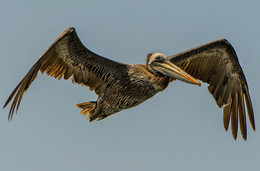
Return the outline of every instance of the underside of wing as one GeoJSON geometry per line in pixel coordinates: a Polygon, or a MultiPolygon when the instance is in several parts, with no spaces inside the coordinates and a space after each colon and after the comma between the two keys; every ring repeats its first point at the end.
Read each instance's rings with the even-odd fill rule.
{"type": "Polygon", "coordinates": [[[254,114],[252,105],[246,80],[243,72],[234,49],[228,41],[224,39],[220,39],[192,49],[183,52],[169,57],[168,58],[170,61],[177,65],[195,78],[200,80],[209,84],[208,90],[213,96],[216,102],[219,107],[224,107],[223,112],[223,119],[224,127],[227,131],[231,117],[231,125],[232,133],[235,140],[237,136],[238,122],[238,117],[239,119],[240,128],[242,136],[246,141],[247,135],[245,104],[244,101],[246,102],[247,112],[253,129],[255,129],[254,114]]]}
{"type": "Polygon", "coordinates": [[[125,65],[108,59],[100,56],[94,53],[89,50],[83,45],[78,37],[74,28],[70,27],[63,32],[54,42],[42,55],[25,76],[13,91],[7,100],[4,106],[5,108],[12,99],[13,99],[9,114],[9,119],[11,119],[13,115],[15,109],[18,110],[20,103],[24,93],[29,87],[33,81],[36,77],[39,70],[42,73],[46,72],[47,75],[52,76],[57,79],[61,79],[63,76],[65,80],[72,77],[72,82],[75,83],[81,84],[90,88],[90,90],[94,90],[98,95],[102,93],[107,84],[118,77],[120,72],[124,71],[126,67],[125,65]]]}

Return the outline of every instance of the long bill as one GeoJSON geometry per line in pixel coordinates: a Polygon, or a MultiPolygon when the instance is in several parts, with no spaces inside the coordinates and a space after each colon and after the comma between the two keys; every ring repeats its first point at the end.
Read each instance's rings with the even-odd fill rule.
{"type": "Polygon", "coordinates": [[[171,62],[167,60],[163,62],[155,62],[153,68],[163,74],[169,77],[173,78],[186,82],[186,83],[195,84],[199,86],[201,86],[201,83],[199,82],[193,77],[187,73],[179,67],[171,62]]]}

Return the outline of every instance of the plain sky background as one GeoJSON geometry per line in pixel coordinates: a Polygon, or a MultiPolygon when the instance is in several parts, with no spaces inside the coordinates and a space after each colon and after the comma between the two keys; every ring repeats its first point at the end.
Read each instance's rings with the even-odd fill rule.
{"type": "Polygon", "coordinates": [[[116,171],[195,170],[201,171],[234,170],[240,171],[244,170],[255,171],[260,169],[260,136],[259,132],[260,96],[259,90],[260,84],[259,54],[260,22],[260,1],[225,0],[203,1],[182,0],[152,1],[133,0],[129,1],[117,0],[70,1],[66,0],[25,0],[21,1],[1,0],[0,11],[0,76],[1,80],[0,97],[0,102],[2,106],[14,88],[48,46],[69,26],[74,26],[82,42],[91,50],[110,59],[126,63],[145,63],[147,53],[159,51],[164,53],[168,56],[220,38],[227,38],[234,47],[247,79],[255,113],[256,123],[256,132],[252,131],[248,121],[248,141],[243,141],[239,132],[237,141],[234,141],[230,130],[225,132],[222,122],[222,110],[217,107],[205,84],[201,88],[178,81],[171,83],[166,90],[137,107],[123,111],[100,122],[89,123],[79,114],[80,110],[73,105],[82,102],[96,100],[97,96],[87,88],[62,80],[58,81],[39,73],[37,78],[24,96],[17,115],[15,115],[12,122],[8,122],[7,118],[10,105],[0,112],[0,170],[64,170],[116,171]]]}

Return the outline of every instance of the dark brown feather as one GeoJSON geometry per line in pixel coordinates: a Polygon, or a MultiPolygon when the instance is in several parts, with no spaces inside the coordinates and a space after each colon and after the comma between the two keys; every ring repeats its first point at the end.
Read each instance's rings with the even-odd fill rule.
{"type": "Polygon", "coordinates": [[[229,104],[223,108],[223,122],[225,130],[227,131],[229,126],[230,119],[231,105],[232,104],[229,104]]]}
{"type": "Polygon", "coordinates": [[[245,110],[244,103],[244,99],[242,91],[241,90],[238,98],[239,114],[239,118],[240,128],[241,134],[244,140],[248,139],[247,138],[247,132],[246,119],[245,110]]]}
{"type": "Polygon", "coordinates": [[[232,109],[231,110],[231,124],[232,134],[235,140],[236,140],[237,136],[238,122],[238,113],[237,109],[238,111],[237,105],[238,107],[237,92],[233,92],[235,93],[232,93],[232,98],[233,100],[231,104],[232,109]]]}
{"type": "Polygon", "coordinates": [[[238,112],[239,114],[240,126],[242,137],[246,140],[246,119],[244,109],[244,102],[243,98],[245,95],[245,99],[247,108],[247,112],[253,129],[255,129],[255,125],[253,109],[252,104],[250,97],[246,80],[243,72],[234,49],[228,41],[224,39],[220,39],[192,49],[183,52],[172,56],[168,57],[169,60],[183,69],[188,73],[197,79],[198,79],[209,84],[208,90],[213,96],[218,106],[221,107],[225,106],[223,112],[223,119],[224,127],[227,131],[231,115],[231,125],[233,136],[236,140],[238,125],[238,112]]]}
{"type": "Polygon", "coordinates": [[[248,114],[251,125],[254,130],[255,130],[255,127],[254,114],[251,100],[248,90],[247,86],[245,89],[245,97],[247,109],[248,114]]]}

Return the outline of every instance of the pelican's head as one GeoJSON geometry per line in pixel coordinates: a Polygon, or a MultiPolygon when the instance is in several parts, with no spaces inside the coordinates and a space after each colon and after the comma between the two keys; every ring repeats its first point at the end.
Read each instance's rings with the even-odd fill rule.
{"type": "Polygon", "coordinates": [[[200,86],[201,84],[194,78],[179,67],[167,59],[166,55],[158,52],[156,53],[149,53],[147,56],[147,66],[149,70],[153,73],[158,75],[158,74],[170,77],[171,78],[177,79],[191,84],[196,84],[200,86]]]}

